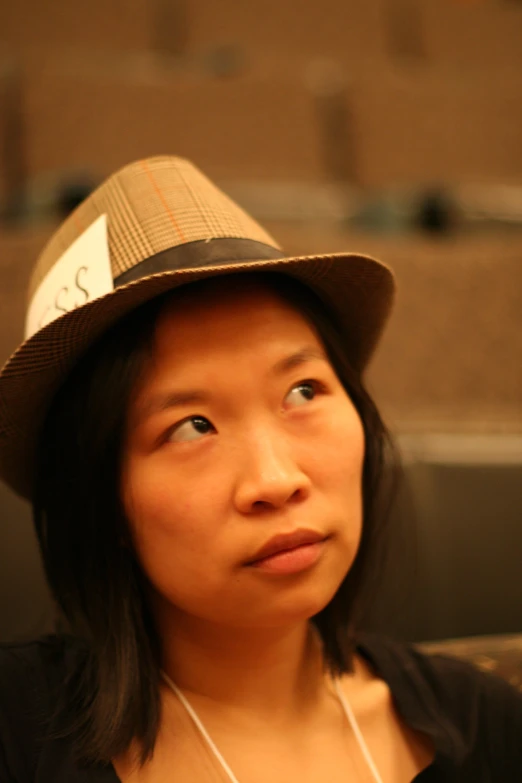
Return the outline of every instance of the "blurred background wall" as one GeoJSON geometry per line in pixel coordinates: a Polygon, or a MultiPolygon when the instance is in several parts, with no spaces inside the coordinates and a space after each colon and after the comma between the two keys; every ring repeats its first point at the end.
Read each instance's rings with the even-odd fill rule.
{"type": "MultiPolygon", "coordinates": [[[[397,526],[391,567],[384,574],[371,625],[412,640],[522,631],[522,69],[522,2],[507,0],[247,0],[4,0],[0,13],[0,361],[5,360],[22,336],[26,282],[35,257],[56,225],[93,186],[118,167],[140,157],[166,153],[187,156],[266,225],[290,254],[350,250],[378,255],[395,269],[400,287],[395,315],[369,371],[368,383],[403,451],[406,477],[394,511],[397,526]]],[[[53,610],[46,590],[26,504],[2,487],[0,491],[0,639],[22,639],[52,627],[53,610]]]]}

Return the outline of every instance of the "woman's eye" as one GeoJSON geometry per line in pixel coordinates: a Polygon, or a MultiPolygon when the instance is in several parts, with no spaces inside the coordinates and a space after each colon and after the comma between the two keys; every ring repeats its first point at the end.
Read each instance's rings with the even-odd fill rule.
{"type": "Polygon", "coordinates": [[[206,418],[197,416],[192,416],[175,425],[170,431],[167,438],[168,442],[188,442],[196,440],[202,436],[213,430],[213,426],[206,418]]]}
{"type": "Polygon", "coordinates": [[[314,399],[319,389],[319,385],[317,382],[307,381],[298,384],[292,388],[286,398],[294,405],[301,406],[314,399]]]}

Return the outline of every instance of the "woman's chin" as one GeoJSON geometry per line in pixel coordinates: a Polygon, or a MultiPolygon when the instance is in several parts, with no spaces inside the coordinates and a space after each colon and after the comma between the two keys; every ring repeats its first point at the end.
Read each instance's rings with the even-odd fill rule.
{"type": "Polygon", "coordinates": [[[340,585],[340,582],[333,585],[304,589],[299,592],[293,591],[285,595],[282,591],[278,597],[267,603],[257,606],[252,602],[248,614],[241,618],[240,624],[246,627],[270,628],[289,626],[309,621],[326,607],[334,597],[340,585]]]}

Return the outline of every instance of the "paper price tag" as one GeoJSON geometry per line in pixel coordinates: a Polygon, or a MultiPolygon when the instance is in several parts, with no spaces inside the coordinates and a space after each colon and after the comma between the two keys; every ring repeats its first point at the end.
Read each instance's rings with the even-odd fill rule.
{"type": "Polygon", "coordinates": [[[108,293],[114,289],[111,268],[107,234],[107,215],[102,215],[75,241],[59,259],[43,280],[32,298],[28,308],[25,327],[26,340],[47,324],[64,314],[92,300],[108,293]]]}

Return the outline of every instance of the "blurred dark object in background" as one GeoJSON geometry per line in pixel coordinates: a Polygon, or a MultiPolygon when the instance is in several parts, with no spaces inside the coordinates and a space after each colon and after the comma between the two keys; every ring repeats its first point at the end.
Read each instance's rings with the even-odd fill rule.
{"type": "Polygon", "coordinates": [[[214,48],[206,55],[205,64],[209,72],[214,76],[221,78],[227,78],[239,75],[246,68],[246,55],[244,49],[240,46],[236,44],[224,44],[214,48]]]}
{"type": "Polygon", "coordinates": [[[455,208],[449,195],[444,189],[433,189],[425,192],[420,196],[418,204],[417,224],[420,229],[425,232],[434,235],[444,235],[450,233],[455,227],[456,221],[455,208]]]}
{"type": "Polygon", "coordinates": [[[351,104],[349,100],[349,85],[344,72],[336,61],[325,59],[318,59],[310,63],[307,76],[309,88],[314,99],[317,119],[323,166],[329,180],[343,186],[351,186],[358,183],[356,163],[357,159],[351,104]]]}
{"type": "Polygon", "coordinates": [[[22,217],[26,209],[26,184],[27,176],[25,156],[25,143],[23,113],[23,82],[21,70],[15,59],[9,53],[0,59],[0,178],[3,182],[3,202],[0,207],[0,214],[4,222],[8,224],[16,224],[22,217]]]}
{"type": "Polygon", "coordinates": [[[95,184],[92,179],[86,176],[79,176],[75,179],[71,179],[67,180],[60,186],[56,195],[57,218],[64,219],[95,189],[95,184]]]}

